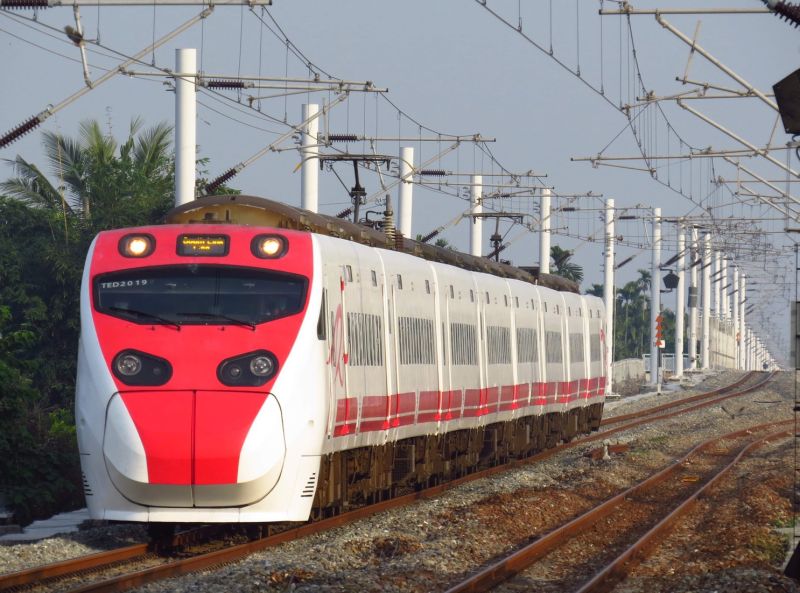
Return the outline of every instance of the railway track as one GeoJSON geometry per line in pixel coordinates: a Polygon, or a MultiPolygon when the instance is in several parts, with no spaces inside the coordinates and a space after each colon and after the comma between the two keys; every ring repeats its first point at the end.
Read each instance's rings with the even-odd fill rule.
{"type": "Polygon", "coordinates": [[[565,548],[595,526],[604,532],[607,545],[597,552],[594,566],[572,564],[572,569],[583,570],[583,574],[568,573],[564,578],[536,589],[582,593],[596,593],[609,590],[652,552],[677,521],[728,472],[749,453],[771,440],[792,436],[793,419],[755,426],[706,441],[694,448],[682,458],[643,481],[611,498],[528,545],[516,550],[448,589],[446,593],[476,593],[489,591],[508,581],[513,585],[513,579],[535,563],[565,548]],[[613,557],[608,560],[609,551],[614,551],[613,557]],[[671,509],[666,513],[662,512],[664,507],[671,509]]]}
{"type": "MultiPolygon", "coordinates": [[[[726,399],[747,394],[765,385],[774,375],[761,373],[749,373],[731,385],[645,410],[608,419],[602,423],[600,432],[562,444],[527,458],[511,460],[507,463],[479,471],[459,479],[361,508],[333,517],[312,523],[283,528],[279,533],[248,542],[209,551],[183,550],[181,558],[164,558],[152,553],[147,544],[136,545],[82,557],[0,576],[0,591],[34,590],[40,586],[48,590],[66,590],[57,583],[67,584],[76,578],[84,583],[69,591],[76,593],[122,591],[151,582],[173,577],[235,561],[255,552],[348,523],[396,507],[406,505],[418,500],[434,497],[461,484],[493,475],[523,464],[545,459],[561,451],[604,439],[613,434],[647,423],[661,420],[704,407],[712,406],[726,399]],[[110,575],[124,570],[126,565],[136,568],[126,573],[110,575]],[[89,577],[94,578],[94,582],[84,584],[89,577]]],[[[182,546],[188,542],[187,536],[179,534],[173,545],[182,546]]],[[[194,533],[193,538],[203,537],[194,533]]]]}

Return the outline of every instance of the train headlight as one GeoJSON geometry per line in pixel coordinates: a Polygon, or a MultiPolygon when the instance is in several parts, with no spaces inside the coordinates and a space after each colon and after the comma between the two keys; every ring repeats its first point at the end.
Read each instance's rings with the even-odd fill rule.
{"type": "Polygon", "coordinates": [[[273,259],[281,257],[286,253],[288,246],[284,237],[276,235],[260,235],[253,238],[251,245],[251,251],[257,257],[264,259],[273,259]]]}
{"type": "Polygon", "coordinates": [[[221,362],[217,369],[217,377],[222,384],[234,387],[257,387],[263,385],[276,374],[278,365],[275,356],[266,350],[259,350],[229,358],[221,362]]]}
{"type": "Polygon", "coordinates": [[[127,385],[142,386],[160,386],[168,382],[172,376],[172,368],[168,360],[136,350],[128,349],[118,353],[113,360],[111,366],[113,373],[118,380],[127,385]]]}
{"type": "Polygon", "coordinates": [[[118,245],[120,254],[126,257],[137,258],[145,257],[151,254],[155,246],[155,239],[152,235],[146,234],[131,234],[123,236],[118,245]]]}
{"type": "Polygon", "coordinates": [[[125,355],[118,356],[115,362],[115,368],[119,374],[129,377],[137,375],[142,370],[142,362],[140,358],[134,354],[123,354],[125,355]]]}
{"type": "Polygon", "coordinates": [[[262,377],[270,375],[274,367],[274,364],[271,358],[267,356],[259,356],[252,359],[249,366],[252,373],[258,377],[262,377]]]}

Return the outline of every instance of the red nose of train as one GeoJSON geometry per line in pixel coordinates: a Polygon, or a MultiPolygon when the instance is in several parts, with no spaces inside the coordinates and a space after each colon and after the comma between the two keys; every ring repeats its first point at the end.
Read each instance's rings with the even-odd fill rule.
{"type": "Polygon", "coordinates": [[[251,504],[266,496],[278,481],[284,462],[285,448],[282,412],[272,389],[293,346],[304,316],[312,274],[312,244],[307,234],[288,231],[270,232],[238,225],[209,226],[169,225],[107,232],[98,236],[91,264],[91,298],[94,326],[103,355],[103,372],[111,372],[117,391],[108,403],[103,440],[105,465],[115,487],[129,500],[149,507],[233,507],[251,504]]]}
{"type": "Polygon", "coordinates": [[[137,391],[120,393],[111,400],[106,417],[105,438],[103,449],[107,467],[114,486],[129,500],[147,506],[188,507],[240,506],[254,503],[264,497],[276,484],[283,465],[285,450],[281,412],[275,397],[258,392],[194,391],[137,391]]]}

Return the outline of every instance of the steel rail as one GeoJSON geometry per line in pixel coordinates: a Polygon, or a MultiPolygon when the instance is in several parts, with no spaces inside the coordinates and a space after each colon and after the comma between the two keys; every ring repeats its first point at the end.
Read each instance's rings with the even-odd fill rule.
{"type": "Polygon", "coordinates": [[[0,576],[0,592],[13,588],[32,584],[36,582],[92,569],[143,556],[148,553],[148,544],[138,544],[129,546],[40,566],[25,570],[6,574],[0,576]]]}
{"type": "Polygon", "coordinates": [[[607,425],[614,424],[631,419],[641,417],[645,411],[647,415],[652,415],[681,405],[703,400],[718,395],[728,392],[739,387],[760,373],[756,371],[751,371],[738,380],[731,384],[711,391],[702,393],[647,409],[648,410],[604,418],[601,422],[601,427],[607,425]]]}
{"type": "MultiPolygon", "coordinates": [[[[451,481],[350,511],[337,516],[306,524],[254,541],[194,557],[171,562],[132,573],[85,585],[70,591],[70,593],[91,593],[121,591],[150,582],[178,576],[240,559],[252,553],[343,525],[391,509],[434,497],[469,482],[488,477],[531,463],[544,460],[560,452],[600,440],[605,439],[610,435],[650,422],[669,418],[690,411],[715,404],[722,399],[739,396],[759,388],[771,380],[774,373],[769,374],[761,381],[747,388],[719,398],[673,412],[652,417],[652,410],[662,411],[692,401],[738,388],[750,378],[761,373],[752,372],[725,387],[641,412],[616,417],[611,421],[635,420],[607,430],[552,447],[526,458],[510,460],[503,464],[481,470],[451,481]]],[[[38,580],[57,577],[99,567],[135,557],[133,549],[140,549],[139,556],[147,553],[147,543],[51,564],[15,573],[0,576],[0,592],[12,587],[33,583],[38,580]],[[114,552],[132,554],[126,558],[113,558],[114,552]],[[82,565],[87,560],[92,564],[82,565]]]]}
{"type": "MultiPolygon", "coordinates": [[[[657,538],[662,537],[695,505],[701,496],[709,492],[731,469],[753,450],[762,446],[772,439],[793,435],[793,430],[786,429],[769,435],[750,443],[741,450],[736,457],[689,497],[685,500],[625,551],[600,571],[588,582],[579,589],[575,593],[593,593],[610,590],[614,583],[623,578],[650,553],[656,548],[658,542],[657,538]]],[[[795,422],[791,420],[780,424],[787,424],[795,422]]]]}
{"type": "MultiPolygon", "coordinates": [[[[445,593],[475,593],[487,591],[521,572],[538,560],[610,514],[630,497],[650,489],[667,479],[681,468],[690,457],[707,448],[723,440],[736,438],[777,426],[792,424],[793,420],[759,425],[710,439],[696,446],[680,459],[641,482],[616,495],[592,509],[548,533],[534,542],[516,551],[448,589],[445,593]]],[[[618,557],[613,566],[610,565],[595,575],[590,582],[598,586],[617,570],[621,564],[629,560],[632,554],[630,550],[618,557]]],[[[755,443],[751,443],[740,451],[733,461],[726,465],[720,472],[728,471],[755,443]]],[[[719,473],[687,500],[693,500],[711,484],[715,483],[721,474],[719,473]]],[[[651,541],[656,529],[664,523],[665,518],[645,536],[651,541]]],[[[597,590],[582,588],[579,593],[586,593],[597,590]]],[[[687,503],[683,502],[669,517],[673,515],[687,503]]],[[[782,434],[788,431],[784,430],[777,434],[782,434]]],[[[757,442],[775,435],[770,435],[757,442]]]]}

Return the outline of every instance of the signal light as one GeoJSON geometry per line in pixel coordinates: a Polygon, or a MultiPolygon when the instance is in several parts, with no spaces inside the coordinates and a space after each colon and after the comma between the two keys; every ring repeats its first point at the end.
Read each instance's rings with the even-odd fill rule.
{"type": "Polygon", "coordinates": [[[663,315],[659,314],[656,318],[655,332],[654,341],[656,347],[660,348],[664,348],[665,343],[663,333],[663,315]]]}
{"type": "Polygon", "coordinates": [[[288,246],[285,239],[281,236],[275,235],[261,235],[254,237],[251,243],[251,250],[255,256],[264,259],[273,259],[281,257],[286,253],[288,246]]]}
{"type": "Polygon", "coordinates": [[[155,240],[153,236],[148,234],[134,234],[124,236],[119,243],[119,250],[120,254],[126,257],[137,258],[145,257],[151,254],[155,246],[155,240]]]}

